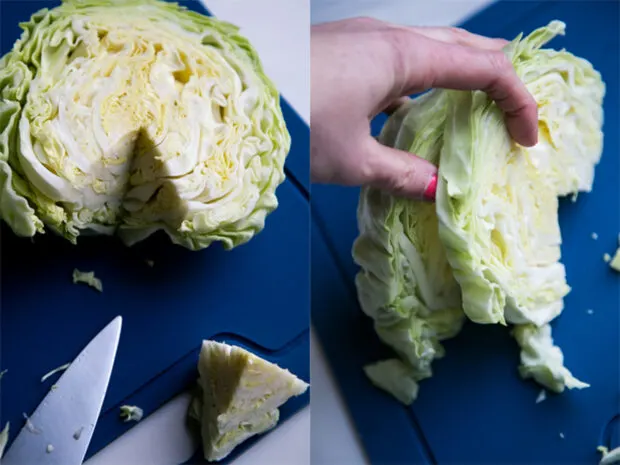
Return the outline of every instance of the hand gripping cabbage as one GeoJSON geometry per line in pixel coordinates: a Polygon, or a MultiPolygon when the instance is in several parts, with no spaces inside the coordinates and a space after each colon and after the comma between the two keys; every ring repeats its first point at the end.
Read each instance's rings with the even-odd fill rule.
{"type": "MultiPolygon", "coordinates": [[[[523,349],[521,372],[556,392],[566,387],[586,387],[564,368],[561,353],[553,344],[548,323],[563,311],[563,298],[569,291],[563,265],[559,262],[561,238],[557,216],[558,196],[590,190],[602,149],[602,101],[605,86],[591,64],[566,52],[539,48],[564,29],[564,23],[555,21],[524,38],[518,37],[505,50],[516,71],[538,103],[539,119],[539,143],[531,149],[518,146],[508,135],[500,109],[484,92],[435,90],[407,103],[387,121],[380,138],[382,143],[416,154],[440,166],[436,205],[398,198],[370,189],[362,189],[358,211],[359,236],[354,245],[353,256],[361,268],[356,281],[360,303],[363,311],[374,319],[379,338],[393,347],[408,369],[399,366],[398,373],[407,373],[406,385],[430,375],[430,362],[442,353],[439,340],[456,335],[465,316],[477,323],[515,324],[516,340],[523,349]]],[[[394,388],[393,380],[385,381],[385,371],[397,364],[385,364],[381,370],[366,370],[374,383],[391,391],[400,398],[408,398],[394,388]],[[376,378],[384,374],[383,384],[376,378]]]]}
{"type": "Polygon", "coordinates": [[[276,187],[284,181],[283,165],[290,146],[290,138],[283,119],[276,90],[264,73],[255,51],[234,26],[188,11],[174,4],[152,0],[66,0],[59,8],[41,10],[22,26],[24,32],[11,51],[0,60],[0,216],[19,236],[32,236],[48,227],[74,242],[81,233],[118,234],[130,245],[161,229],[166,232],[174,242],[197,250],[219,240],[227,249],[248,241],[263,228],[266,216],[277,207],[276,187]]]}

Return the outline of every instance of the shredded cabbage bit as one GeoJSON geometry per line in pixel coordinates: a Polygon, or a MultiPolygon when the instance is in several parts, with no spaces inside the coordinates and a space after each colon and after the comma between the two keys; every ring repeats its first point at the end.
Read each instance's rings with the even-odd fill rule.
{"type": "Polygon", "coordinates": [[[60,366],[50,371],[44,375],[41,379],[41,383],[45,382],[46,380],[55,374],[64,371],[69,368],[70,364],[71,363],[67,363],[65,364],[60,366]]]}
{"type": "Polygon", "coordinates": [[[124,422],[128,422],[132,421],[139,422],[143,417],[143,410],[136,406],[124,405],[120,407],[120,418],[124,420],[124,422]]]}
{"type": "Polygon", "coordinates": [[[188,416],[200,421],[204,457],[209,462],[223,460],[241,443],[255,435],[264,433],[276,426],[279,419],[279,407],[292,397],[302,395],[308,388],[308,384],[298,378],[293,374],[277,365],[262,359],[242,348],[214,341],[203,341],[198,366],[200,377],[199,386],[188,410],[188,416]]]}
{"type": "Polygon", "coordinates": [[[95,277],[94,271],[88,272],[84,272],[77,270],[79,269],[74,269],[73,274],[73,283],[75,284],[79,283],[83,283],[95,289],[100,292],[103,292],[102,282],[99,278],[95,277]]]}
{"type": "Polygon", "coordinates": [[[588,386],[574,378],[564,366],[560,349],[553,345],[549,323],[563,311],[563,298],[570,290],[560,258],[561,237],[557,214],[558,197],[591,191],[596,166],[602,154],[602,103],[606,88],[599,74],[588,61],[566,52],[540,48],[557,35],[564,34],[565,23],[556,20],[524,37],[519,36],[503,49],[521,80],[538,103],[539,140],[536,146],[528,148],[517,145],[508,134],[501,111],[485,92],[435,89],[407,102],[388,119],[378,140],[385,145],[416,154],[439,166],[436,204],[395,197],[370,187],[361,190],[357,215],[360,234],[353,245],[353,258],[361,268],[355,280],[361,309],[372,318],[379,338],[394,349],[402,364],[392,362],[365,370],[373,382],[407,404],[416,397],[415,383],[432,375],[432,361],[445,355],[441,342],[458,334],[466,318],[481,324],[515,325],[513,333],[522,350],[521,376],[531,377],[551,391],[588,386]]]}
{"type": "Polygon", "coordinates": [[[291,141],[281,110],[278,92],[263,71],[257,52],[233,25],[198,14],[176,4],[155,0],[64,0],[59,7],[41,10],[20,26],[25,30],[10,52],[0,59],[0,217],[20,236],[31,237],[49,228],[74,243],[82,234],[118,234],[129,246],[162,229],[173,242],[193,250],[204,248],[219,240],[227,250],[246,242],[263,229],[267,215],[277,207],[276,188],[285,180],[284,165],[291,141]]]}

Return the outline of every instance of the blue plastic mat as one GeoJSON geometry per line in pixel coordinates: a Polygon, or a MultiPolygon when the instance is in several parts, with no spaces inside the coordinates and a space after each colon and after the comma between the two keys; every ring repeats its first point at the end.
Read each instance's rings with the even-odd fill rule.
{"type": "MultiPolygon", "coordinates": [[[[534,404],[540,387],[517,376],[518,348],[504,328],[468,324],[460,336],[445,343],[447,357],[434,363],[434,377],[421,383],[419,399],[407,409],[387,394],[371,386],[362,371],[362,365],[391,355],[374,334],[371,322],[358,307],[353,280],[357,269],[351,258],[351,245],[357,234],[356,211],[359,190],[324,186],[312,186],[313,231],[320,231],[312,241],[312,319],[367,454],[374,464],[596,464],[600,457],[595,450],[598,445],[620,446],[620,430],[612,420],[620,410],[620,278],[601,260],[604,252],[614,253],[620,228],[620,158],[618,142],[620,9],[618,2],[504,2],[495,3],[462,25],[472,32],[510,39],[560,18],[567,24],[567,37],[555,39],[549,46],[566,49],[591,61],[608,85],[605,101],[605,148],[592,193],[581,195],[576,203],[563,201],[559,210],[564,243],[562,253],[572,291],[566,299],[564,314],[553,324],[555,341],[563,348],[566,363],[576,376],[592,384],[590,389],[549,396],[545,402],[534,404]],[[591,240],[591,232],[598,232],[598,241],[591,240]]],[[[371,125],[376,135],[386,118],[378,117],[371,125]]]]}
{"type": "MultiPolygon", "coordinates": [[[[52,382],[41,384],[39,378],[49,370],[73,359],[89,341],[116,315],[122,315],[124,320],[118,354],[100,419],[88,453],[88,458],[133,426],[118,420],[119,406],[123,404],[139,405],[147,415],[193,384],[197,378],[196,364],[202,340],[212,338],[240,345],[290,370],[309,382],[309,272],[308,268],[309,208],[307,201],[309,129],[284,100],[282,108],[294,143],[286,165],[288,179],[277,191],[281,206],[266,220],[266,229],[249,243],[227,253],[218,244],[200,252],[191,252],[171,244],[167,238],[160,235],[130,249],[111,238],[80,239],[77,247],[51,234],[34,239],[17,239],[4,224],[1,230],[1,261],[0,368],[9,370],[1,384],[1,423],[11,421],[11,441],[23,424],[22,412],[31,413],[47,392],[52,382]],[[103,281],[104,292],[100,294],[88,287],[73,285],[71,276],[74,268],[95,272],[103,281]],[[145,260],[155,261],[152,269],[145,260]]],[[[56,6],[58,2],[0,1],[0,53],[5,54],[19,36],[18,22],[27,20],[39,8],[56,6]]],[[[282,406],[281,423],[309,402],[309,392],[282,406]]],[[[257,437],[236,450],[226,461],[232,460],[255,442],[257,437]]],[[[199,2],[182,2],[192,9],[205,12],[199,2]]]]}

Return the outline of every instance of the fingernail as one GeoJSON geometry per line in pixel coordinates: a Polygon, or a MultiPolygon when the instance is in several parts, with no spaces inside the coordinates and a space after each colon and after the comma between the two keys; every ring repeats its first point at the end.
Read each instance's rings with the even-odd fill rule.
{"type": "Polygon", "coordinates": [[[435,174],[431,179],[428,184],[425,190],[424,189],[423,197],[424,199],[430,201],[434,201],[436,197],[437,182],[438,178],[437,174],[435,174]]]}

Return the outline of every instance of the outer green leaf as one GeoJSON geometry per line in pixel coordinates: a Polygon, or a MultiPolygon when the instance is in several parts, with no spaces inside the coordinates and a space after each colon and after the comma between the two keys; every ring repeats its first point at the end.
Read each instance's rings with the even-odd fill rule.
{"type": "MultiPolygon", "coordinates": [[[[364,312],[372,318],[379,337],[396,351],[411,368],[410,377],[416,381],[431,376],[431,362],[445,353],[439,341],[453,336],[460,331],[464,318],[461,308],[459,289],[446,260],[444,250],[438,238],[436,213],[433,204],[395,198],[372,188],[364,188],[361,195],[358,212],[360,235],[353,246],[353,256],[361,268],[356,280],[360,303],[364,312]]],[[[446,101],[443,93],[431,92],[403,107],[386,125],[381,137],[383,143],[414,152],[433,162],[437,162],[441,145],[446,101]]],[[[368,367],[367,372],[376,384],[381,385],[377,378],[382,372],[368,367]]],[[[406,389],[414,398],[418,391],[406,389]]]]}

